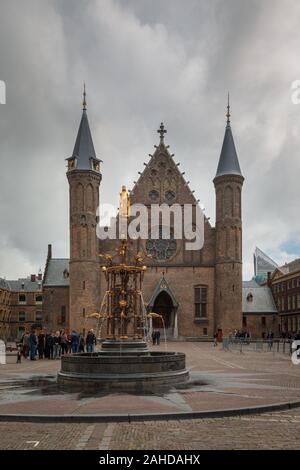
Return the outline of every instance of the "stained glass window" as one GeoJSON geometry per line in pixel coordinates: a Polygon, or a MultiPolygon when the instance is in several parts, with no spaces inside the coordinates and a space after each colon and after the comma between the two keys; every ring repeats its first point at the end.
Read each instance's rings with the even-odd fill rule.
{"type": "Polygon", "coordinates": [[[159,195],[158,191],[154,190],[151,190],[149,193],[149,198],[153,201],[154,201],[158,200],[159,196],[159,195]]]}

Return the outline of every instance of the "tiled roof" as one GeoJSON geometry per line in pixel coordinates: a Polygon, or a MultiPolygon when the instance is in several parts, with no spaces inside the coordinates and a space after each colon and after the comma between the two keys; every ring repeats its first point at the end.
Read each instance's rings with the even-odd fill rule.
{"type": "Polygon", "coordinates": [[[291,262],[287,263],[281,267],[279,269],[285,274],[287,274],[300,270],[300,258],[296,259],[291,262]]]}
{"type": "Polygon", "coordinates": [[[69,286],[69,275],[68,277],[69,269],[69,259],[58,259],[52,258],[49,259],[43,284],[45,286],[69,286]]]}
{"type": "Polygon", "coordinates": [[[226,175],[237,175],[242,176],[233,137],[231,129],[229,122],[226,127],[222,148],[219,161],[217,170],[216,177],[226,175]]]}
{"type": "Polygon", "coordinates": [[[0,279],[0,287],[1,289],[5,289],[9,290],[10,288],[9,284],[8,283],[5,279],[1,278],[0,279]]]}
{"type": "Polygon", "coordinates": [[[42,281],[39,281],[36,277],[36,281],[31,281],[30,277],[26,278],[20,278],[17,280],[8,280],[7,282],[9,286],[12,291],[21,291],[33,292],[40,291],[42,288],[42,281]]]}
{"type": "Polygon", "coordinates": [[[76,168],[81,169],[88,170],[93,168],[91,163],[91,159],[99,161],[99,160],[96,156],[90,129],[87,115],[86,110],[83,110],[82,116],[76,140],[72,156],[68,160],[75,157],[77,160],[77,164],[76,168]]]}
{"type": "Polygon", "coordinates": [[[272,313],[276,314],[277,310],[273,298],[272,293],[270,288],[266,286],[260,286],[253,280],[249,281],[243,281],[243,313],[272,313]]]}

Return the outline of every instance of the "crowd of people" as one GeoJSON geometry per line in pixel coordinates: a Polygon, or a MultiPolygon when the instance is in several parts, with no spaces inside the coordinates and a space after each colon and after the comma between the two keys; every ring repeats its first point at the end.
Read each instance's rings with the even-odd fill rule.
{"type": "MultiPolygon", "coordinates": [[[[32,360],[43,359],[57,359],[66,354],[81,352],[93,353],[97,340],[92,328],[88,332],[86,336],[74,330],[70,333],[65,330],[58,331],[49,333],[41,330],[37,335],[35,331],[27,331],[23,334],[18,346],[17,362],[21,362],[22,357],[32,360]]],[[[161,333],[157,328],[152,331],[152,339],[153,345],[159,345],[161,333]]]]}
{"type": "Polygon", "coordinates": [[[26,331],[22,337],[18,349],[18,362],[20,362],[22,356],[31,360],[42,359],[59,359],[62,355],[80,352],[86,352],[90,353],[94,352],[94,348],[97,343],[96,337],[92,329],[87,332],[86,337],[82,334],[74,330],[70,333],[69,333],[64,330],[48,333],[41,330],[38,335],[33,331],[26,331]]]}

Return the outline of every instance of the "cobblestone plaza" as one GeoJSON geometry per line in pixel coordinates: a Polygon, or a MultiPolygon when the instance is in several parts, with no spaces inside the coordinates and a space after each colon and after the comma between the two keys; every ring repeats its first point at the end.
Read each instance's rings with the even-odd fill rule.
{"type": "Polygon", "coordinates": [[[110,449],[185,449],[299,449],[297,433],[300,422],[300,409],[296,406],[300,398],[300,367],[292,364],[288,354],[254,350],[251,344],[242,351],[238,348],[225,351],[219,346],[215,348],[209,343],[171,343],[167,345],[168,349],[186,352],[187,364],[191,372],[191,383],[189,387],[145,395],[134,395],[122,393],[87,395],[76,393],[60,393],[55,384],[56,373],[59,369],[60,361],[23,361],[21,365],[14,363],[14,357],[9,357],[8,363],[1,367],[0,400],[0,421],[1,449],[110,449]],[[183,413],[202,412],[217,410],[222,411],[235,409],[230,416],[206,417],[187,420],[183,413]],[[11,416],[21,414],[40,416],[40,422],[23,422],[11,416]],[[294,403],[294,407],[287,410],[276,409],[277,404],[294,403]],[[259,413],[259,407],[273,404],[275,408],[259,413]],[[237,409],[252,409],[251,414],[240,414],[237,409]],[[109,421],[103,422],[103,415],[114,415],[115,419],[110,416],[109,421]],[[76,417],[76,422],[70,422],[71,417],[76,417]],[[154,414],[153,420],[148,414],[154,414]],[[4,415],[10,415],[6,421],[4,415]],[[57,421],[51,423],[51,417],[57,421]]]}

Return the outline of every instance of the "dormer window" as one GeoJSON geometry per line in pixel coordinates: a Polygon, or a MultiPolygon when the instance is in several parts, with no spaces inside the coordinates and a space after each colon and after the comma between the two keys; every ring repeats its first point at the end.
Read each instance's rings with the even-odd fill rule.
{"type": "Polygon", "coordinates": [[[69,276],[69,273],[67,269],[66,268],[63,272],[63,276],[66,280],[69,276]]]}
{"type": "Polygon", "coordinates": [[[94,171],[99,172],[100,172],[100,161],[92,158],[91,160],[92,168],[94,171]]]}
{"type": "Polygon", "coordinates": [[[68,169],[69,171],[75,169],[76,167],[76,159],[74,158],[70,158],[72,159],[68,159],[68,169]]]}
{"type": "Polygon", "coordinates": [[[253,295],[250,291],[250,293],[248,293],[247,297],[247,301],[250,302],[254,301],[253,300],[253,295]]]}

